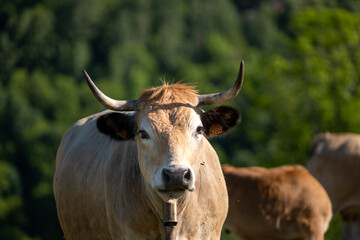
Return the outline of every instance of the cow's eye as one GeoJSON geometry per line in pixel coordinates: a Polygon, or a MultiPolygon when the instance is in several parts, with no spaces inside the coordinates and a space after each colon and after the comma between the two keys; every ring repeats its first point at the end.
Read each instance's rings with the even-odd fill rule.
{"type": "Polygon", "coordinates": [[[140,134],[142,140],[143,139],[150,139],[150,137],[146,131],[144,130],[139,130],[138,134],[140,134]]]}
{"type": "Polygon", "coordinates": [[[198,126],[196,130],[196,135],[197,137],[201,135],[204,131],[204,127],[202,126],[198,126]]]}

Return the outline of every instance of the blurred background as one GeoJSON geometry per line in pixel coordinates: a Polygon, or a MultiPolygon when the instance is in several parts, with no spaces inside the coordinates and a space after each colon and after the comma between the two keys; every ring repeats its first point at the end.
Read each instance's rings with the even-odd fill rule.
{"type": "MultiPolygon", "coordinates": [[[[156,0],[0,0],[0,239],[32,239],[37,240],[64,239],[58,223],[52,189],[52,182],[57,148],[64,133],[76,120],[104,109],[95,99],[83,79],[82,70],[86,69],[98,86],[109,96],[119,99],[136,99],[143,89],[161,84],[161,77],[173,82],[181,80],[196,86],[201,94],[227,90],[235,81],[240,61],[245,60],[245,81],[239,96],[229,104],[242,112],[242,123],[226,137],[211,140],[222,162],[227,162],[237,166],[261,166],[270,167],[297,163],[305,165],[313,136],[322,131],[360,133],[360,81],[359,77],[360,61],[360,0],[184,0],[178,1],[156,0]]],[[[327,240],[339,240],[343,226],[340,218],[335,216],[326,235],[327,240]]],[[[224,233],[222,239],[234,239],[231,235],[224,233]]]]}

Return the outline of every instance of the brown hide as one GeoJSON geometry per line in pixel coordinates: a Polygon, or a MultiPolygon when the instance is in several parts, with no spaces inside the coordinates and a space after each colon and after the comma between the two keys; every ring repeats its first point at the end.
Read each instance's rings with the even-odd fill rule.
{"type": "Polygon", "coordinates": [[[327,191],[332,202],[334,214],[339,212],[345,222],[345,227],[344,238],[351,240],[360,239],[360,135],[349,133],[342,133],[338,134],[328,133],[322,133],[315,136],[312,145],[311,155],[308,162],[307,167],[312,174],[317,178],[327,191]]]}
{"type": "Polygon", "coordinates": [[[223,171],[228,189],[229,201],[229,209],[227,218],[225,222],[225,227],[238,237],[245,240],[262,240],[301,239],[322,240],[332,215],[330,200],[322,186],[311,176],[305,168],[299,165],[278,167],[276,168],[267,169],[260,167],[236,168],[229,165],[223,165],[223,171]]]}

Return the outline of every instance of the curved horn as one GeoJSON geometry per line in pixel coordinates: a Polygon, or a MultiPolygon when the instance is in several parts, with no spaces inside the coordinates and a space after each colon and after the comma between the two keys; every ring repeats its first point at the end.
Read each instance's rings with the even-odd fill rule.
{"type": "Polygon", "coordinates": [[[211,94],[202,95],[198,95],[198,106],[212,105],[221,104],[229,101],[236,97],[240,90],[242,86],[244,77],[244,61],[241,61],[238,76],[236,81],[232,87],[224,92],[211,94]]]}
{"type": "Polygon", "coordinates": [[[139,109],[138,107],[137,100],[115,100],[107,96],[99,90],[93,82],[90,77],[84,69],[83,73],[86,79],[87,83],[91,90],[94,95],[101,104],[107,108],[111,110],[120,111],[135,111],[139,109]]]}

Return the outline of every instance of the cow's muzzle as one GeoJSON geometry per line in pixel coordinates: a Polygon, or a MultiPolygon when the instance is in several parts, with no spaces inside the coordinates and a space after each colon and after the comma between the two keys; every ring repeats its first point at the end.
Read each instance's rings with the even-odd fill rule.
{"type": "Polygon", "coordinates": [[[168,167],[164,167],[162,171],[162,178],[164,185],[165,189],[163,190],[168,191],[181,191],[188,190],[192,191],[193,189],[193,174],[190,168],[177,168],[170,166],[168,167]]]}
{"type": "Polygon", "coordinates": [[[156,191],[163,200],[163,201],[167,201],[171,199],[177,199],[181,197],[188,191],[195,191],[195,174],[191,167],[184,165],[176,165],[170,164],[164,166],[157,172],[153,181],[152,182],[152,189],[156,191]]]}

